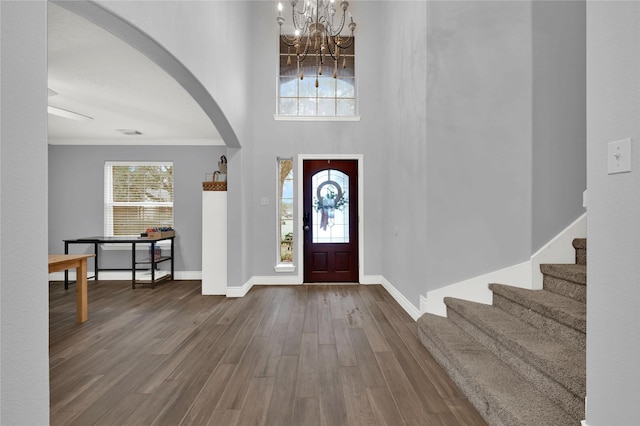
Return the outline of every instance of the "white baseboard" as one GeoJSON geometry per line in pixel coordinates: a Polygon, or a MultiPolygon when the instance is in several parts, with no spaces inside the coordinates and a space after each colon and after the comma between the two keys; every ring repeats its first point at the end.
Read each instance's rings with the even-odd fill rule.
{"type": "Polygon", "coordinates": [[[424,304],[421,298],[421,312],[430,313],[446,317],[446,307],[443,301],[444,297],[454,297],[475,302],[488,304],[492,304],[492,293],[488,288],[488,283],[499,283],[527,289],[542,289],[543,276],[540,270],[540,264],[547,263],[575,263],[575,251],[572,245],[573,238],[586,238],[586,212],[568,226],[533,255],[530,260],[516,265],[492,272],[427,292],[424,304]]]}
{"type": "Polygon", "coordinates": [[[254,279],[252,276],[245,284],[241,286],[227,286],[226,296],[236,298],[243,297],[250,291],[254,284],[254,279]]]}
{"type": "Polygon", "coordinates": [[[587,422],[585,421],[587,420],[582,420],[581,422],[581,426],[588,426],[587,422]]]}
{"type": "Polygon", "coordinates": [[[453,297],[485,304],[492,304],[492,293],[488,287],[488,283],[498,283],[517,286],[520,287],[529,288],[531,280],[531,263],[528,261],[517,265],[509,267],[456,283],[449,285],[445,287],[427,292],[426,299],[424,306],[424,312],[446,317],[446,306],[444,302],[444,297],[453,297]]]}
{"type": "Polygon", "coordinates": [[[379,275],[364,275],[359,279],[361,285],[375,285],[379,284],[382,285],[385,280],[383,276],[379,275]]]}
{"type": "Polygon", "coordinates": [[[540,270],[540,265],[546,263],[575,263],[575,250],[572,245],[573,238],[586,238],[586,212],[531,256],[532,272],[532,276],[531,281],[532,285],[532,289],[543,289],[543,276],[540,270]]]}
{"type": "Polygon", "coordinates": [[[296,275],[292,275],[284,276],[280,275],[278,276],[256,276],[252,277],[253,285],[298,285],[303,283],[300,277],[296,275]]]}
{"type": "MultiPolygon", "coordinates": [[[[99,280],[115,280],[113,281],[121,280],[126,281],[131,280],[131,271],[101,271],[99,274],[99,280]]],[[[202,280],[202,275],[201,271],[174,271],[175,276],[174,280],[202,280]]],[[[64,271],[49,274],[49,281],[64,281],[64,271]]],[[[69,270],[69,280],[75,281],[76,277],[76,274],[75,270],[69,270]]],[[[88,271],[87,276],[92,277],[95,273],[92,271],[88,271]]]]}
{"type": "Polygon", "coordinates": [[[385,289],[412,318],[416,321],[420,316],[420,310],[413,305],[406,297],[391,284],[388,280],[381,276],[382,285],[385,289]]]}

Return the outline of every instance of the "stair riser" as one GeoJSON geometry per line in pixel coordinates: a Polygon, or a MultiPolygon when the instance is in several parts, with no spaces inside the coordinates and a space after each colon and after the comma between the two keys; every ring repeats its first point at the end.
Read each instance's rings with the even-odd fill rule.
{"type": "Polygon", "coordinates": [[[546,394],[548,398],[572,416],[576,418],[583,418],[584,414],[584,400],[570,391],[562,385],[554,378],[540,371],[529,362],[524,359],[510,350],[493,336],[489,335],[457,312],[448,307],[447,310],[447,317],[477,341],[483,345],[504,362],[509,365],[526,380],[533,384],[537,389],[546,394]]]}
{"type": "Polygon", "coordinates": [[[585,350],[586,346],[586,335],[582,332],[539,313],[514,301],[494,293],[493,298],[493,305],[509,313],[539,329],[571,345],[577,349],[585,350]]]}
{"type": "Polygon", "coordinates": [[[586,286],[581,284],[555,277],[545,275],[543,279],[543,287],[544,289],[560,295],[572,298],[581,302],[586,303],[586,286]]]}
{"type": "Polygon", "coordinates": [[[501,418],[496,411],[491,410],[492,403],[491,399],[486,395],[482,386],[476,386],[470,379],[460,372],[459,368],[450,361],[450,355],[443,352],[440,348],[445,346],[431,339],[429,335],[436,335],[436,332],[426,333],[419,327],[419,339],[442,368],[446,371],[449,376],[460,389],[470,402],[478,411],[488,424],[495,426],[528,426],[519,422],[514,418],[509,416],[509,412],[502,412],[502,417],[510,417],[505,419],[501,418]]]}

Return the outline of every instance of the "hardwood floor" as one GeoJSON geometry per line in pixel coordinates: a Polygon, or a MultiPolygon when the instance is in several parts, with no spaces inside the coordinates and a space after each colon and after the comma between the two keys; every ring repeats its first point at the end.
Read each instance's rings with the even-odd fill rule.
{"type": "Polygon", "coordinates": [[[296,425],[482,425],[486,424],[418,340],[416,324],[381,286],[255,286],[244,298],[229,299],[219,296],[200,296],[200,281],[170,281],[153,289],[143,288],[132,290],[129,283],[118,281],[89,282],[89,320],[83,324],[75,324],[75,296],[73,287],[65,292],[61,283],[50,284],[50,355],[51,425],[296,425]]]}

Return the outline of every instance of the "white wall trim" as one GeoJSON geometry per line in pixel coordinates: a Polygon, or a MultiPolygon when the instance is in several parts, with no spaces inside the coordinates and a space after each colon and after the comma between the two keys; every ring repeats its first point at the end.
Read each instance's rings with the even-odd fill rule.
{"type": "Polygon", "coordinates": [[[285,276],[279,275],[277,276],[256,276],[252,277],[253,285],[299,285],[303,283],[297,275],[293,275],[285,276]]]}
{"type": "Polygon", "coordinates": [[[292,264],[278,264],[274,266],[274,271],[277,273],[291,273],[296,271],[296,266],[292,264]]]}
{"type": "Polygon", "coordinates": [[[543,276],[540,270],[540,265],[546,263],[575,263],[575,250],[572,245],[573,238],[586,238],[586,228],[587,224],[586,217],[586,213],[584,213],[556,236],[531,256],[532,271],[531,288],[538,290],[543,288],[543,276]]]}
{"type": "Polygon", "coordinates": [[[422,315],[425,313],[427,313],[427,299],[425,296],[421,295],[420,296],[420,315],[422,315]]]}
{"type": "Polygon", "coordinates": [[[492,293],[488,287],[488,283],[497,283],[511,285],[524,288],[530,288],[531,278],[531,261],[526,262],[482,275],[427,292],[425,304],[425,312],[446,317],[446,306],[443,300],[446,297],[453,297],[485,304],[492,304],[492,293]]]}
{"type": "Polygon", "coordinates": [[[233,298],[243,297],[250,291],[254,284],[254,278],[252,277],[242,286],[228,286],[226,292],[226,297],[235,297],[233,298]]]}
{"type": "Polygon", "coordinates": [[[359,280],[360,285],[374,285],[378,284],[382,285],[385,280],[385,278],[381,275],[362,275],[359,280]]]}
{"type": "Polygon", "coordinates": [[[542,289],[543,277],[540,271],[540,264],[547,263],[575,263],[575,251],[572,245],[573,238],[586,238],[586,212],[531,256],[530,260],[519,264],[485,274],[427,292],[424,304],[421,298],[421,312],[434,314],[446,317],[446,307],[443,301],[444,297],[453,297],[485,304],[492,304],[492,293],[488,288],[488,283],[499,283],[517,287],[537,290],[542,289]]]}
{"type": "Polygon", "coordinates": [[[121,138],[48,138],[48,145],[106,145],[110,146],[115,145],[138,146],[201,146],[225,146],[224,139],[196,139],[148,138],[132,139],[132,137],[125,137],[121,138]]]}
{"type": "MultiPolygon", "coordinates": [[[[131,281],[131,271],[100,271],[99,276],[99,280],[127,281],[131,281]]],[[[202,280],[202,275],[201,271],[174,271],[175,276],[174,280],[202,280]]],[[[64,271],[49,274],[49,281],[64,281],[64,271]]],[[[75,281],[76,277],[76,273],[74,269],[69,270],[69,280],[75,281]]],[[[90,277],[94,275],[94,271],[88,271],[87,276],[90,277]]],[[[92,279],[88,281],[91,283],[92,279]]]]}
{"type": "Polygon", "coordinates": [[[361,115],[347,116],[300,116],[282,115],[274,114],[274,121],[291,121],[324,122],[348,122],[361,121],[361,115]]]}
{"type": "Polygon", "coordinates": [[[420,316],[420,310],[413,305],[402,293],[398,290],[386,279],[382,276],[382,285],[385,289],[412,318],[415,322],[420,316]]]}

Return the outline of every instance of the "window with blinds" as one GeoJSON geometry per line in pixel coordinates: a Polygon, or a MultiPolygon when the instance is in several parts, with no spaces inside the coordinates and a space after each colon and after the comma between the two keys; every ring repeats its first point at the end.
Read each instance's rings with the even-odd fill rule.
{"type": "Polygon", "coordinates": [[[173,162],[111,162],[107,161],[105,165],[104,172],[104,236],[138,236],[148,228],[173,227],[173,207],[174,195],[173,162]]]}

